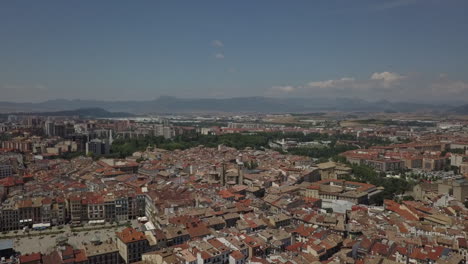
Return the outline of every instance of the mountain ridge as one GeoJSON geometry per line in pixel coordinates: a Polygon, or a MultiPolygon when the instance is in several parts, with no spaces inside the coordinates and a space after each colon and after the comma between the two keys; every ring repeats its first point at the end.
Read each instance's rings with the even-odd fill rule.
{"type": "Polygon", "coordinates": [[[153,100],[135,101],[129,100],[113,101],[68,99],[58,99],[35,103],[26,103],[0,102],[0,112],[45,112],[73,110],[87,108],[100,108],[114,112],[123,112],[136,114],[151,113],[176,113],[199,112],[223,112],[278,113],[318,111],[350,111],[381,112],[385,111],[400,112],[429,111],[444,112],[453,109],[454,105],[402,102],[391,102],[386,100],[382,100],[373,102],[355,98],[286,98],[264,97],[259,96],[253,97],[239,97],[215,99],[213,98],[180,98],[169,96],[162,96],[153,100]]]}
{"type": "Polygon", "coordinates": [[[78,116],[82,117],[103,118],[131,117],[136,115],[128,113],[122,112],[111,112],[101,108],[79,108],[81,109],[68,110],[48,112],[16,112],[4,113],[0,114],[4,116],[10,114],[14,114],[24,116],[28,116],[32,115],[37,116],[78,116]]]}
{"type": "Polygon", "coordinates": [[[450,113],[462,115],[468,115],[468,104],[464,104],[464,105],[459,106],[449,109],[448,112],[450,113]]]}

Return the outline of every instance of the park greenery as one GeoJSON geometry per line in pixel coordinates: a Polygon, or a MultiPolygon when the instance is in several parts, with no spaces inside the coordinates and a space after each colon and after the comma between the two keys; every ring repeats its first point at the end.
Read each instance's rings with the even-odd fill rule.
{"type": "MultiPolygon", "coordinates": [[[[344,180],[354,181],[373,184],[373,185],[380,186],[384,187],[384,190],[378,195],[374,196],[371,202],[380,205],[382,204],[384,199],[395,199],[399,196],[404,195],[408,191],[412,189],[415,184],[419,181],[419,178],[413,177],[413,175],[402,172],[392,172],[396,175],[400,175],[400,177],[385,177],[387,176],[385,172],[377,172],[372,168],[366,165],[362,165],[352,164],[346,161],[346,158],[342,156],[335,156],[331,158],[333,161],[342,163],[346,164],[352,168],[353,172],[353,176],[347,176],[344,180]]],[[[404,199],[407,200],[411,199],[411,198],[404,196],[404,199]]]]}
{"type": "Polygon", "coordinates": [[[249,147],[255,149],[260,149],[267,148],[270,141],[286,138],[301,142],[314,141],[316,140],[331,141],[330,147],[320,150],[312,151],[309,153],[305,152],[299,148],[293,151],[300,155],[307,155],[315,158],[324,157],[331,157],[341,152],[350,149],[344,146],[335,143],[339,140],[355,140],[354,135],[331,135],[316,133],[311,133],[304,135],[304,133],[261,132],[263,133],[237,133],[217,135],[203,135],[197,134],[176,136],[174,139],[166,139],[163,137],[157,137],[149,136],[140,138],[128,139],[116,139],[112,144],[110,157],[126,157],[137,151],[142,151],[151,146],[167,150],[186,149],[202,145],[206,147],[216,147],[220,145],[242,149],[249,147]]]}
{"type": "Polygon", "coordinates": [[[146,137],[135,139],[118,139],[113,142],[111,149],[111,155],[123,157],[131,155],[134,151],[143,151],[149,146],[151,146],[167,150],[186,149],[202,145],[208,147],[216,147],[221,144],[239,149],[243,149],[249,147],[256,149],[259,149],[267,146],[269,141],[274,136],[266,133],[264,134],[234,134],[212,135],[202,135],[180,136],[176,137],[173,139],[166,139],[163,137],[146,137]]]}
{"type": "Polygon", "coordinates": [[[384,199],[394,199],[396,195],[401,195],[408,191],[412,189],[412,184],[404,178],[386,177],[385,173],[377,173],[374,169],[364,165],[352,165],[354,177],[356,179],[359,181],[369,183],[378,186],[384,187],[384,189],[380,196],[374,197],[376,203],[380,203],[384,199]]]}
{"type": "Polygon", "coordinates": [[[338,144],[333,144],[333,142],[331,143],[329,147],[323,148],[308,148],[304,147],[298,148],[293,148],[289,150],[288,149],[288,153],[296,155],[307,156],[318,159],[325,159],[324,161],[335,156],[336,156],[341,153],[350,150],[357,149],[357,147],[352,145],[338,144]]]}

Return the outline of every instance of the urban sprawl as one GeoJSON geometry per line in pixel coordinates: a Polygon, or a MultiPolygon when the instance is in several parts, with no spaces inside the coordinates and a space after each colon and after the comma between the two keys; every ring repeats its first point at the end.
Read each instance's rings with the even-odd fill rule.
{"type": "Polygon", "coordinates": [[[167,115],[100,119],[75,116],[48,116],[15,114],[0,120],[0,263],[38,263],[115,264],[122,263],[251,264],[354,263],[389,264],[396,263],[431,263],[446,264],[465,263],[468,258],[468,121],[463,119],[391,117],[385,119],[355,115],[230,115],[167,115]]]}

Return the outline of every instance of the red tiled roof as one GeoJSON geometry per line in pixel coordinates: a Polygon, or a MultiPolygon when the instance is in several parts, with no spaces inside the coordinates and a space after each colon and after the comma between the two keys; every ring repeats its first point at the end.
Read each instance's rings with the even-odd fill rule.
{"type": "Polygon", "coordinates": [[[397,203],[391,200],[384,200],[384,202],[386,210],[392,211],[396,213],[407,220],[412,221],[418,221],[419,219],[415,214],[408,209],[406,209],[397,203]]]}
{"type": "Polygon", "coordinates": [[[126,228],[120,232],[116,232],[117,237],[123,242],[125,243],[129,243],[144,240],[146,240],[146,237],[143,232],[140,232],[134,229],[134,228],[129,227],[127,228],[126,228]]]}
{"type": "Polygon", "coordinates": [[[420,260],[431,260],[435,261],[439,259],[440,259],[442,253],[444,249],[444,248],[439,246],[433,247],[427,246],[423,248],[418,248],[414,249],[412,253],[410,254],[410,258],[420,260]]]}
{"type": "Polygon", "coordinates": [[[87,256],[86,255],[84,250],[76,250],[74,251],[75,255],[75,259],[73,263],[79,262],[83,262],[88,260],[87,256]]]}
{"type": "Polygon", "coordinates": [[[18,185],[24,184],[23,180],[18,178],[12,177],[5,177],[7,178],[0,179],[0,185],[6,187],[12,187],[18,185]]]}
{"type": "Polygon", "coordinates": [[[218,192],[221,197],[225,199],[227,199],[235,197],[235,195],[231,192],[228,190],[221,190],[218,192]]]}
{"type": "Polygon", "coordinates": [[[292,231],[292,233],[296,233],[302,236],[303,237],[309,237],[316,229],[312,227],[306,227],[304,226],[306,225],[302,224],[297,227],[297,228],[292,231]]]}
{"type": "Polygon", "coordinates": [[[237,250],[238,251],[233,251],[230,255],[236,260],[241,260],[245,258],[245,257],[241,252],[237,250]]]}
{"type": "Polygon", "coordinates": [[[20,262],[20,264],[25,263],[40,263],[42,257],[41,253],[30,253],[32,254],[28,254],[20,256],[19,260],[20,262]]]}
{"type": "Polygon", "coordinates": [[[372,247],[371,252],[375,254],[377,253],[378,254],[383,256],[387,255],[389,248],[388,246],[381,243],[375,243],[372,247]]]}
{"type": "Polygon", "coordinates": [[[302,250],[302,248],[304,244],[305,243],[299,242],[296,243],[286,247],[286,250],[291,251],[297,252],[301,252],[302,250]]]}
{"type": "Polygon", "coordinates": [[[203,223],[199,222],[200,223],[192,223],[188,225],[187,230],[187,231],[192,238],[197,237],[201,237],[206,236],[211,234],[211,232],[209,228],[203,223]]]}

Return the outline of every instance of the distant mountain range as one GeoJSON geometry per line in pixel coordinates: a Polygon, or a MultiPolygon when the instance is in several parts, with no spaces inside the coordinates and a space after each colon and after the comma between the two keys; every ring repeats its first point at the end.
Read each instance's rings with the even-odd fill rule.
{"type": "Polygon", "coordinates": [[[455,107],[453,108],[448,111],[450,113],[461,115],[468,115],[468,104],[466,104],[461,106],[455,107]]]}
{"type": "Polygon", "coordinates": [[[0,102],[0,112],[38,112],[67,111],[77,109],[88,109],[99,108],[103,110],[115,112],[140,114],[147,113],[186,113],[190,112],[205,113],[210,112],[271,113],[286,113],[290,112],[303,113],[314,111],[350,111],[381,112],[385,111],[394,112],[411,112],[418,111],[447,112],[460,114],[467,113],[468,105],[463,106],[455,105],[414,103],[406,102],[392,102],[384,100],[373,102],[360,99],[348,98],[280,98],[258,97],[241,97],[222,99],[185,99],[167,96],[163,96],[154,100],[142,101],[108,101],[86,100],[53,100],[37,103],[24,103],[0,102]]]}
{"type": "MultiPolygon", "coordinates": [[[[81,108],[81,109],[46,112],[9,112],[14,113],[18,115],[23,115],[46,116],[76,116],[92,118],[107,118],[128,117],[135,116],[134,114],[122,112],[110,112],[101,108],[81,108]]],[[[8,113],[0,114],[6,116],[8,113]]]]}

